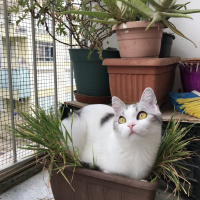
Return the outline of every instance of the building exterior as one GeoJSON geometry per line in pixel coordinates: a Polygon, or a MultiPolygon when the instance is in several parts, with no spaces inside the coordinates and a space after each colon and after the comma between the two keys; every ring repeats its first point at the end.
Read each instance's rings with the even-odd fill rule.
{"type": "MultiPolygon", "coordinates": [[[[35,90],[37,85],[38,102],[39,106],[48,111],[51,107],[55,107],[55,88],[54,77],[57,76],[57,99],[58,103],[63,103],[63,102],[71,99],[70,61],[68,51],[68,47],[56,41],[56,69],[57,73],[55,75],[53,57],[54,53],[53,46],[53,40],[46,31],[43,26],[37,26],[37,22],[36,19],[34,24],[35,38],[36,58],[37,74],[37,83],[35,82],[34,75],[34,67],[32,34],[31,17],[29,16],[17,26],[16,23],[18,16],[13,13],[8,15],[8,29],[9,35],[6,34],[5,20],[4,13],[3,0],[0,3],[0,133],[1,131],[0,140],[0,167],[3,163],[12,162],[8,158],[13,149],[12,138],[6,134],[6,125],[11,123],[12,119],[11,114],[9,84],[9,68],[7,60],[7,54],[8,56],[6,41],[6,37],[9,38],[9,46],[12,80],[12,94],[14,109],[14,123],[19,123],[21,120],[17,112],[22,111],[31,112],[31,108],[35,103],[35,90]]],[[[69,37],[57,36],[59,40],[64,42],[69,40],[69,37]]],[[[7,0],[8,7],[17,1],[7,0]]],[[[51,20],[48,22],[50,30],[52,29],[51,20]]],[[[21,144],[17,141],[16,145],[18,148],[21,144]]],[[[26,155],[16,155],[20,158],[26,155]]]]}

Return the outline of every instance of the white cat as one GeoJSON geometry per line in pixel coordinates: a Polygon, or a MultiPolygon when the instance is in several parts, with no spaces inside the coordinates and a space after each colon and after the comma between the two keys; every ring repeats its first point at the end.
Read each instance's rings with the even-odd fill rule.
{"type": "Polygon", "coordinates": [[[161,141],[161,134],[162,118],[154,92],[151,88],[146,88],[139,102],[131,105],[125,105],[121,100],[116,97],[112,97],[112,106],[102,105],[101,104],[85,106],[74,114],[73,120],[72,133],[71,130],[71,117],[65,118],[62,122],[62,128],[64,133],[65,131],[63,124],[71,135],[72,135],[74,147],[78,147],[80,160],[89,164],[91,168],[93,165],[93,154],[94,156],[96,166],[101,170],[108,173],[117,174],[136,179],[143,179],[147,178],[154,164],[161,141]]]}

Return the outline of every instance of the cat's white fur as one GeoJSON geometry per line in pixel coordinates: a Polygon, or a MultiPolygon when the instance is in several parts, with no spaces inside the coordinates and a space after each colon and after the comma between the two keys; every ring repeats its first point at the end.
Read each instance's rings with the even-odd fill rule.
{"type": "MultiPolygon", "coordinates": [[[[117,174],[136,179],[146,179],[152,168],[156,158],[161,139],[161,130],[162,120],[161,116],[154,93],[151,88],[147,88],[143,93],[140,102],[135,105],[127,106],[120,100],[116,97],[111,98],[113,107],[105,105],[91,105],[84,107],[81,111],[74,115],[73,121],[72,132],[71,131],[71,117],[64,119],[62,123],[72,136],[74,147],[78,147],[80,160],[93,166],[93,154],[95,159],[95,164],[103,171],[109,173],[117,174]],[[147,118],[142,120],[138,120],[137,117],[139,111],[145,111],[147,114],[147,118]],[[122,124],[118,124],[118,119],[122,114],[126,119],[126,123],[122,124]],[[110,114],[114,113],[114,117],[107,118],[107,121],[102,122],[102,118],[110,114]]],[[[62,127],[64,132],[66,130],[62,127]]]]}

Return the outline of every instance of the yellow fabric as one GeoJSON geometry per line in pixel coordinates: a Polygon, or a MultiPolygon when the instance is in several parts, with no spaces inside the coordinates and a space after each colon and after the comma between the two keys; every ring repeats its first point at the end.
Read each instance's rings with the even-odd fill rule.
{"type": "Polygon", "coordinates": [[[184,98],[177,99],[177,102],[180,106],[181,104],[183,105],[179,108],[184,109],[185,113],[191,116],[193,116],[199,118],[200,118],[200,97],[196,97],[194,98],[182,99],[184,98]]]}

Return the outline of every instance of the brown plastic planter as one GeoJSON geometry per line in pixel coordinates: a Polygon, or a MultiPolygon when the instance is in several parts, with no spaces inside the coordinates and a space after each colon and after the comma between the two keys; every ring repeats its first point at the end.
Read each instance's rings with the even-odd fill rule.
{"type": "Polygon", "coordinates": [[[108,65],[109,80],[111,96],[117,96],[123,101],[128,104],[135,103],[139,101],[143,91],[147,87],[151,87],[154,91],[156,95],[158,103],[160,106],[168,100],[168,94],[172,89],[175,75],[175,71],[177,64],[181,59],[178,57],[173,57],[169,58],[144,58],[122,59],[106,59],[103,61],[103,65],[108,65]]]}
{"type": "MultiPolygon", "coordinates": [[[[74,192],[67,182],[63,177],[61,173],[57,173],[57,172],[53,170],[53,175],[51,179],[51,184],[52,190],[55,200],[155,200],[156,191],[158,187],[158,182],[154,183],[150,183],[127,178],[120,176],[114,175],[92,170],[86,169],[76,168],[75,173],[73,179],[72,185],[75,191],[74,192]]],[[[70,181],[71,180],[74,168],[70,167],[65,169],[64,173],[70,181]]]]}

